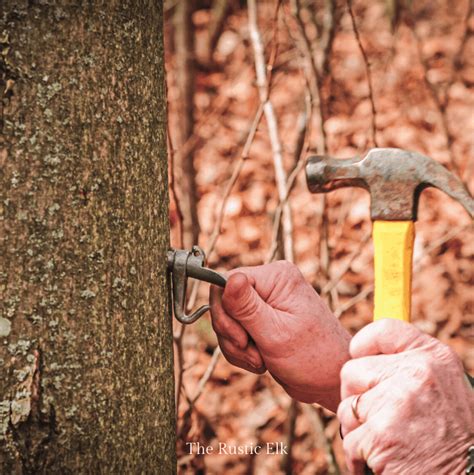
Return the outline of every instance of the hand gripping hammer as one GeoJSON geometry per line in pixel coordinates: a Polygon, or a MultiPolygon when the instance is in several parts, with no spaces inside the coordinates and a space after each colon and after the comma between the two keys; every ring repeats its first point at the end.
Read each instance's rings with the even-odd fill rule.
{"type": "Polygon", "coordinates": [[[375,285],[374,306],[374,319],[391,318],[410,321],[412,260],[414,236],[414,222],[417,218],[417,211],[420,194],[426,187],[436,187],[463,205],[472,218],[474,213],[474,201],[460,180],[437,162],[418,153],[392,148],[378,148],[370,150],[364,158],[337,159],[326,156],[313,156],[308,158],[306,168],[306,177],[309,190],[314,193],[327,192],[338,188],[350,186],[361,187],[369,191],[371,198],[371,217],[373,225],[375,285]]]}

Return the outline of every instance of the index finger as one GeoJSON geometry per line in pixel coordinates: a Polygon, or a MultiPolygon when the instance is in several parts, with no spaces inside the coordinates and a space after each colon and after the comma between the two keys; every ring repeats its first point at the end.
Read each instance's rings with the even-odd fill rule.
{"type": "Polygon", "coordinates": [[[235,342],[236,346],[241,349],[245,349],[249,341],[249,335],[240,323],[227,314],[222,306],[222,289],[211,284],[210,291],[210,296],[211,318],[212,325],[216,333],[235,342]]]}
{"type": "Polygon", "coordinates": [[[392,376],[397,367],[394,355],[376,355],[374,356],[362,357],[350,360],[345,363],[341,370],[341,399],[345,399],[353,395],[361,394],[376,386],[382,381],[392,376]]]}

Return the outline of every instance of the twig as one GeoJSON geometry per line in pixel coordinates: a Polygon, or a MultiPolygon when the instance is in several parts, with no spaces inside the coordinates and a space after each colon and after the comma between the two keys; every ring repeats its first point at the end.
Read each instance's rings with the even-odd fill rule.
{"type": "MultiPolygon", "coordinates": [[[[260,104],[253,119],[244,145],[240,156],[234,168],[231,176],[226,185],[221,203],[216,219],[215,225],[205,252],[208,258],[212,253],[220,233],[225,211],[226,205],[231,192],[239,176],[245,162],[249,155],[250,149],[263,113],[263,106],[260,104]]],[[[184,356],[182,352],[182,341],[185,330],[185,326],[181,325],[178,335],[174,336],[177,347],[178,371],[177,384],[176,407],[178,412],[181,390],[181,388],[185,389],[183,385],[183,372],[184,356]]],[[[191,292],[187,301],[186,310],[189,311],[193,308],[196,301],[200,284],[200,280],[195,280],[192,284],[191,292]]]]}
{"type": "Polygon", "coordinates": [[[169,127],[169,122],[167,122],[167,134],[168,156],[169,178],[169,187],[171,194],[175,207],[177,216],[178,236],[178,247],[183,248],[183,215],[181,209],[180,203],[177,196],[175,184],[174,167],[174,151],[171,137],[169,127]]]}
{"type": "Polygon", "coordinates": [[[226,112],[231,101],[229,97],[223,96],[219,96],[216,99],[217,104],[213,103],[212,107],[209,108],[202,112],[203,119],[200,121],[199,126],[194,128],[193,133],[176,151],[178,157],[186,156],[195,152],[196,149],[205,138],[199,133],[208,122],[212,124],[211,130],[214,131],[221,123],[220,119],[226,112]]]}
{"type": "MultiPolygon", "coordinates": [[[[244,164],[247,158],[254,138],[263,113],[263,105],[260,103],[253,120],[248,135],[240,156],[234,167],[232,174],[226,185],[220,207],[219,207],[214,227],[205,250],[206,257],[209,258],[212,254],[220,234],[226,206],[232,190],[239,177],[244,164]]],[[[193,282],[188,302],[188,307],[192,308],[196,301],[200,284],[200,281],[196,280],[193,282]]]]}
{"type": "Polygon", "coordinates": [[[373,292],[374,288],[374,284],[371,284],[365,288],[360,292],[342,305],[338,306],[334,311],[334,315],[338,318],[346,311],[353,306],[364,299],[373,292]]]}
{"type": "Polygon", "coordinates": [[[328,465],[328,469],[327,471],[328,475],[340,475],[340,470],[338,466],[331,446],[326,437],[324,425],[321,416],[317,407],[305,404],[303,407],[304,414],[308,419],[315,437],[315,446],[323,450],[326,455],[328,465]]]}
{"type": "MultiPolygon", "coordinates": [[[[459,177],[463,177],[452,148],[455,138],[451,130],[447,113],[450,98],[449,91],[454,82],[456,75],[452,74],[451,79],[444,89],[444,99],[441,98],[438,88],[429,80],[429,73],[430,67],[428,61],[423,55],[421,39],[416,29],[415,22],[413,19],[413,25],[411,31],[416,43],[418,58],[423,70],[423,80],[427,88],[438,111],[441,121],[441,127],[445,140],[450,162],[452,167],[459,177]]],[[[469,0],[465,21],[465,27],[463,36],[456,54],[452,57],[452,68],[455,69],[458,62],[459,62],[470,34],[469,19],[472,13],[473,6],[473,2],[469,0]]]]}
{"type": "Polygon", "coordinates": [[[286,475],[293,475],[293,451],[295,436],[296,422],[298,414],[298,403],[296,400],[292,399],[290,403],[287,420],[287,432],[288,434],[286,444],[288,451],[284,455],[281,464],[282,469],[286,475]]]}
{"type": "Polygon", "coordinates": [[[464,20],[464,33],[459,47],[457,52],[454,57],[453,62],[454,69],[456,70],[461,67],[462,59],[466,46],[469,40],[474,34],[474,30],[471,26],[470,19],[474,12],[474,0],[467,0],[467,5],[466,14],[464,20]]]}
{"type": "Polygon", "coordinates": [[[318,154],[323,155],[326,153],[326,137],[324,127],[324,117],[320,92],[322,80],[313,56],[312,51],[311,44],[305,30],[304,23],[301,16],[301,9],[299,0],[291,0],[292,13],[296,21],[303,46],[303,54],[309,67],[309,81],[312,98],[312,102],[317,111],[317,130],[318,136],[316,148],[318,154]]]}
{"type": "MultiPolygon", "coordinates": [[[[303,19],[301,15],[301,6],[299,0],[291,0],[292,13],[296,21],[303,46],[303,54],[309,67],[309,82],[311,85],[312,102],[316,108],[317,127],[318,137],[316,145],[317,154],[324,155],[327,153],[327,144],[326,135],[324,127],[325,118],[321,94],[321,90],[324,73],[320,72],[315,60],[311,43],[307,35],[303,19]]],[[[320,267],[324,279],[329,280],[330,271],[329,226],[327,211],[327,198],[324,194],[321,198],[321,209],[320,214],[321,218],[319,246],[319,257],[320,267]]],[[[329,63],[326,55],[330,53],[334,36],[334,31],[329,36],[322,53],[323,57],[321,63],[324,67],[328,67],[329,63]]],[[[331,307],[338,301],[338,296],[337,291],[334,287],[331,292],[331,297],[329,303],[331,307]]],[[[335,28],[334,23],[330,24],[330,28],[335,28]]]]}
{"type": "Polygon", "coordinates": [[[329,75],[330,71],[330,58],[335,37],[336,33],[336,29],[338,24],[338,16],[339,18],[336,2],[336,0],[329,0],[326,2],[328,7],[327,12],[325,28],[325,36],[322,41],[323,59],[322,57],[321,74],[323,79],[329,75]]]}
{"type": "MultiPolygon", "coordinates": [[[[169,122],[167,122],[167,134],[169,177],[169,187],[173,201],[175,205],[176,211],[178,218],[177,222],[178,232],[178,242],[177,246],[182,249],[183,245],[183,218],[178,198],[175,189],[174,166],[174,151],[171,137],[169,129],[169,122]]],[[[185,330],[185,326],[181,323],[178,336],[173,339],[176,345],[176,350],[178,371],[178,375],[176,383],[175,403],[176,413],[178,415],[180,400],[180,395],[183,377],[183,371],[184,357],[182,343],[185,330]]]]}
{"type": "Polygon", "coordinates": [[[263,114],[263,105],[260,104],[255,114],[250,127],[246,140],[239,158],[235,165],[231,176],[226,185],[221,203],[216,216],[214,228],[206,248],[206,257],[210,255],[214,249],[217,239],[221,231],[222,224],[228,199],[233,188],[239,176],[243,166],[249,155],[251,145],[252,145],[257,129],[263,114]]]}
{"type": "Polygon", "coordinates": [[[179,331],[177,336],[174,336],[174,342],[176,346],[177,365],[178,367],[176,383],[175,396],[175,402],[176,414],[178,418],[179,411],[181,394],[181,390],[183,385],[184,367],[184,362],[183,339],[186,328],[184,324],[180,323],[179,331]]]}
{"type": "MultiPolygon", "coordinates": [[[[267,79],[267,67],[265,62],[263,45],[257,22],[257,9],[256,0],[248,0],[248,6],[249,26],[251,41],[253,47],[257,84],[259,92],[260,100],[263,105],[263,111],[266,119],[272,151],[277,189],[280,202],[283,202],[286,192],[286,175],[283,164],[282,148],[275,114],[272,102],[269,97],[269,89],[267,79]]],[[[282,214],[282,223],[283,251],[285,259],[293,261],[293,229],[290,206],[287,202],[283,207],[282,214]]]]}
{"type": "Polygon", "coordinates": [[[452,229],[438,239],[432,242],[424,248],[422,253],[415,259],[414,264],[418,264],[424,256],[430,253],[437,248],[441,246],[448,241],[471,226],[471,224],[466,225],[461,225],[452,229]]]}
{"type": "Polygon", "coordinates": [[[278,20],[279,12],[282,0],[276,0],[275,5],[273,17],[273,22],[274,28],[273,28],[271,44],[272,46],[271,51],[269,56],[269,60],[266,66],[267,74],[268,94],[270,92],[274,76],[273,74],[274,70],[274,67],[278,52],[278,30],[278,20]]]}
{"type": "Polygon", "coordinates": [[[339,283],[342,278],[350,268],[356,257],[357,257],[368,242],[372,233],[369,230],[362,238],[358,245],[351,254],[347,260],[345,265],[336,276],[335,276],[322,288],[321,293],[323,295],[329,292],[339,283]]]}
{"type": "Polygon", "coordinates": [[[212,2],[212,8],[211,19],[208,31],[207,60],[210,64],[213,58],[213,54],[223,30],[226,18],[230,9],[229,0],[219,0],[212,2]]]}
{"type": "Polygon", "coordinates": [[[372,141],[375,147],[378,147],[377,133],[376,120],[377,116],[375,104],[373,91],[372,78],[370,68],[370,63],[366,52],[363,46],[358,29],[356,23],[354,14],[352,8],[352,0],[347,0],[347,6],[350,16],[355,37],[360,51],[364,61],[366,72],[368,86],[369,92],[369,98],[371,106],[372,112],[372,141]]]}
{"type": "Polygon", "coordinates": [[[188,402],[190,409],[193,407],[202,394],[204,388],[206,384],[210,378],[218,362],[221,352],[220,347],[216,346],[210,361],[206,370],[200,380],[196,391],[192,398],[188,398],[188,402]]]}
{"type": "MultiPolygon", "coordinates": [[[[430,253],[435,249],[448,241],[461,232],[472,226],[469,224],[460,226],[450,231],[437,240],[432,243],[421,252],[413,262],[413,270],[419,270],[423,265],[420,261],[425,256],[430,253]]],[[[334,313],[337,318],[338,318],[346,311],[360,301],[365,299],[374,289],[374,285],[370,284],[347,302],[337,308],[334,313]]]]}
{"type": "MultiPolygon", "coordinates": [[[[176,51],[176,83],[179,94],[177,104],[177,111],[180,122],[176,135],[178,148],[182,145],[193,135],[194,123],[194,92],[195,88],[194,53],[194,29],[192,19],[194,7],[192,0],[182,0],[177,2],[174,14],[174,36],[176,51]]],[[[197,212],[197,197],[195,177],[194,159],[192,153],[178,155],[176,164],[181,173],[180,190],[179,188],[183,215],[183,241],[188,248],[197,243],[199,235],[199,222],[197,212]]]]}
{"type": "Polygon", "coordinates": [[[302,147],[300,149],[298,142],[302,139],[298,139],[295,151],[295,165],[288,177],[285,198],[281,201],[279,203],[276,210],[272,226],[272,231],[271,246],[264,262],[268,263],[274,260],[278,249],[278,232],[280,227],[282,211],[284,205],[287,201],[296,183],[296,179],[299,173],[303,168],[305,164],[304,156],[307,152],[309,145],[309,141],[311,126],[312,109],[311,93],[309,93],[305,101],[305,108],[304,117],[306,122],[302,129],[304,134],[302,147]],[[298,158],[296,155],[298,152],[298,158]]]}
{"type": "Polygon", "coordinates": [[[297,125],[298,133],[293,153],[293,161],[294,165],[293,169],[297,167],[302,155],[305,148],[305,145],[308,134],[307,135],[312,109],[311,98],[311,94],[309,91],[305,96],[305,106],[303,110],[299,115],[297,121],[297,125]]]}

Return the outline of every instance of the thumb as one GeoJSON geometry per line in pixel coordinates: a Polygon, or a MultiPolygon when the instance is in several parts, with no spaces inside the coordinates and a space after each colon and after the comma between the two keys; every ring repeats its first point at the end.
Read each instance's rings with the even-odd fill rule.
{"type": "Polygon", "coordinates": [[[262,333],[263,326],[268,322],[268,318],[265,318],[265,314],[269,312],[269,307],[260,296],[251,284],[247,275],[241,272],[236,272],[229,277],[225,287],[222,299],[222,305],[227,313],[241,324],[258,344],[259,337],[262,333]]]}

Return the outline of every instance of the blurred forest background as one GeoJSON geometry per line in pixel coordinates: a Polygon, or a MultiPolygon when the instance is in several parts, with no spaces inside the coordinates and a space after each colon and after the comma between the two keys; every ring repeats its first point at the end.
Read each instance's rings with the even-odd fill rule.
{"type": "MultiPolygon", "coordinates": [[[[474,26],[473,3],[469,0],[265,0],[257,1],[219,0],[165,0],[166,63],[168,88],[172,246],[189,248],[196,242],[205,249],[210,267],[223,271],[244,265],[256,265],[282,258],[294,261],[352,334],[371,321],[373,280],[368,193],[357,188],[342,189],[325,196],[309,194],[305,184],[303,164],[309,153],[327,153],[340,158],[362,154],[373,146],[413,149],[437,160],[459,175],[473,193],[474,159],[474,26]]],[[[269,375],[257,376],[233,367],[221,356],[208,316],[186,329],[175,322],[179,473],[240,474],[249,473],[346,474],[336,418],[322,408],[293,402],[269,375]],[[233,446],[282,441],[291,447],[290,455],[190,455],[186,441],[216,446],[218,440],[233,446]]],[[[474,373],[474,240],[469,218],[461,206],[438,191],[429,189],[422,194],[414,255],[413,310],[414,324],[448,344],[461,356],[467,370],[474,373]]],[[[190,288],[189,307],[207,302],[208,285],[198,285],[190,288]]]]}

